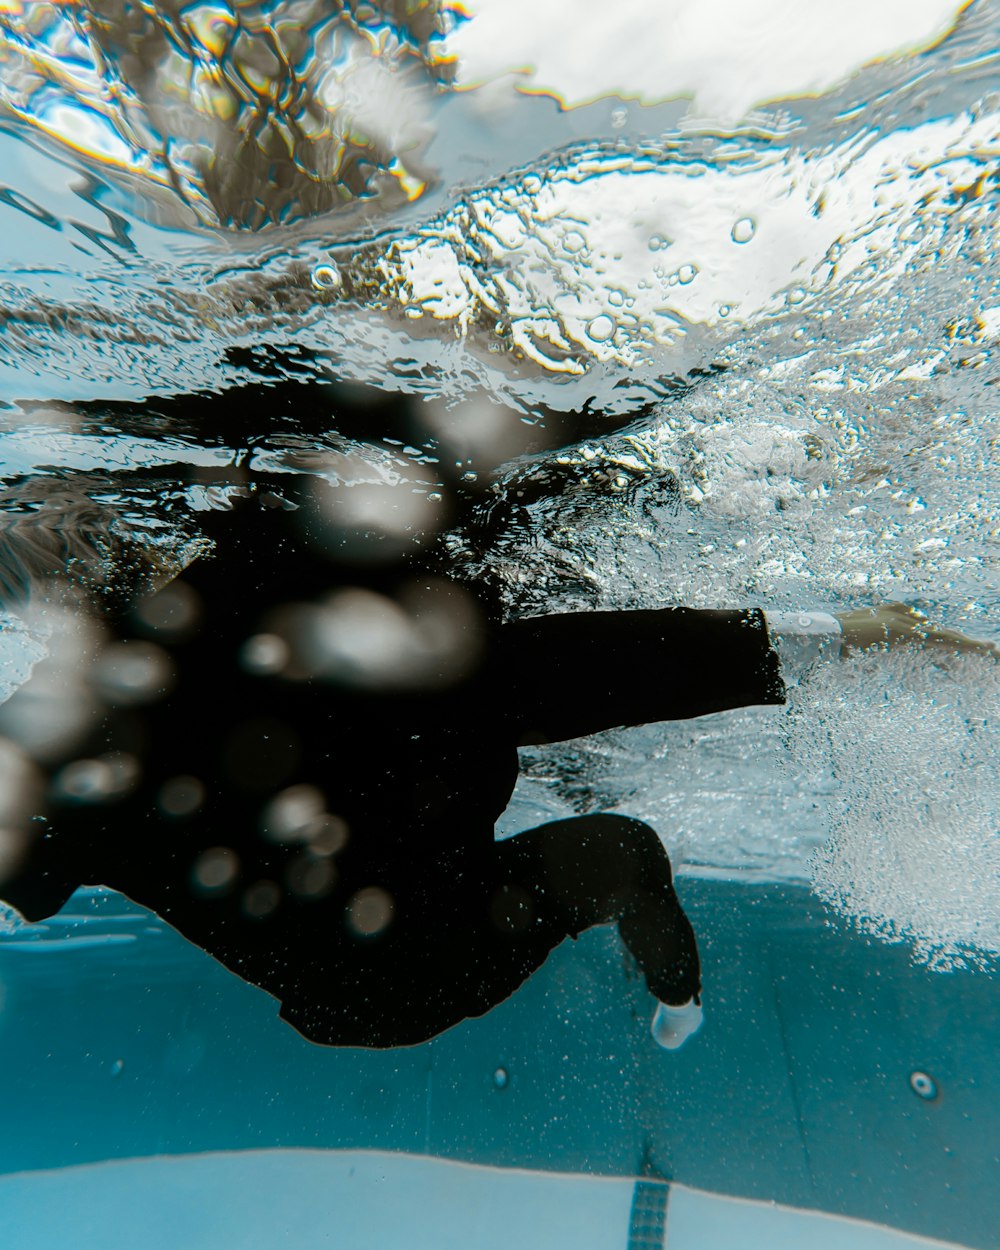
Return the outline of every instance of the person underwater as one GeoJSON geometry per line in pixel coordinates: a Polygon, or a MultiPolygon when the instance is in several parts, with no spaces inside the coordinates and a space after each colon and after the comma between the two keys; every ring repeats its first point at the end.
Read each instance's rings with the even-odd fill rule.
{"type": "MultiPolygon", "coordinates": [[[[462,583],[389,544],[379,558],[352,550],[352,528],[316,493],[293,502],[276,491],[253,489],[198,517],[206,538],[185,568],[159,569],[144,594],[123,593],[143,578],[111,575],[85,595],[33,592],[34,611],[49,633],[49,654],[0,711],[1,824],[7,831],[0,867],[0,897],[31,922],[50,916],[83,884],[109,886],[152,910],[236,974],[277,998],[283,1019],[317,1044],[381,1048],[417,1044],[468,1018],[482,1015],[513,993],[563,940],[596,925],[614,923],[656,1000],[653,1034],[664,1047],[677,1047],[700,1025],[702,988],[696,939],[675,891],[668,855],[652,827],[622,814],[594,814],[558,821],[497,841],[493,830],[518,780],[518,745],[566,740],[615,728],[785,701],[785,676],[825,655],[909,643],[997,654],[990,646],[938,628],[900,604],[834,616],[688,609],[571,612],[503,622],[484,589],[462,583]],[[100,613],[92,606],[110,593],[114,604],[100,613]]],[[[37,514],[8,539],[26,545],[21,562],[55,576],[73,554],[54,547],[37,514]]]]}

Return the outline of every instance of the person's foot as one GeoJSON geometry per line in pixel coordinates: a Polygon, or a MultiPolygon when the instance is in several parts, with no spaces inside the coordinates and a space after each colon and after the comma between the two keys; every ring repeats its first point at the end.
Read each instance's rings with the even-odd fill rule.
{"type": "Polygon", "coordinates": [[[678,1007],[660,1002],[654,1014],[651,1027],[652,1034],[658,1045],[665,1049],[678,1050],[688,1038],[694,1035],[701,1028],[703,1013],[700,1003],[692,999],[678,1007]]]}
{"type": "Polygon", "coordinates": [[[887,649],[902,645],[917,645],[951,653],[980,655],[1000,659],[1000,649],[993,643],[969,637],[957,631],[934,626],[924,614],[899,602],[835,615],[842,628],[842,653],[847,655],[881,648],[887,649]]]}

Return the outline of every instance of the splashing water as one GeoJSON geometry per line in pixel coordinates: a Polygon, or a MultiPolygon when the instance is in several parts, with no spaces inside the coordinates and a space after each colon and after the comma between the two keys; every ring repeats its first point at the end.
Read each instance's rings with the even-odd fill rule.
{"type": "MultiPolygon", "coordinates": [[[[842,608],[898,597],[969,633],[998,637],[996,458],[1000,267],[993,250],[1000,183],[999,5],[908,5],[882,27],[845,12],[829,49],[796,32],[809,56],[736,82],[721,42],[697,62],[678,53],[651,82],[632,55],[637,37],[612,47],[581,89],[576,59],[539,24],[508,17],[500,41],[495,8],[434,4],[325,5],[300,3],[0,4],[0,95],[2,327],[0,461],[7,512],[22,513],[52,480],[105,509],[109,524],[169,553],[188,543],[209,491],[235,489],[243,466],[311,476],[348,462],[394,480],[483,479],[476,513],[445,537],[456,566],[493,583],[512,614],[578,606],[727,605],[842,608]],[[407,439],[389,439],[360,400],[349,429],[341,398],[361,384],[411,397],[415,419],[407,439]],[[232,413],[223,400],[245,382],[273,385],[274,400],[232,413]],[[328,386],[320,420],[306,417],[305,385],[328,386]],[[217,486],[191,486],[192,466],[217,486]],[[537,65],[511,78],[498,66],[537,65]]],[[[692,869],[794,877],[812,872],[820,896],[881,936],[908,936],[935,962],[998,950],[995,732],[981,664],[932,671],[910,657],[829,669],[799,688],[787,724],[759,711],[689,726],[656,726],[530,755],[519,803],[548,813],[616,806],[652,821],[692,869]],[[921,766],[934,776],[941,798],[926,798],[921,766]]],[[[701,48],[690,4],[640,6],[642,39],[701,48]]],[[[10,683],[28,665],[9,629],[10,683]]],[[[760,25],[753,46],[784,46],[774,29],[760,25]]]]}
{"type": "Polygon", "coordinates": [[[813,879],[818,895],[854,919],[862,930],[890,940],[912,937],[917,957],[942,970],[1000,955],[1000,772],[995,749],[1000,687],[995,664],[967,659],[937,670],[924,655],[855,658],[843,672],[816,671],[792,715],[794,751],[808,768],[828,769],[840,783],[830,810],[831,838],[813,859],[813,879]]]}

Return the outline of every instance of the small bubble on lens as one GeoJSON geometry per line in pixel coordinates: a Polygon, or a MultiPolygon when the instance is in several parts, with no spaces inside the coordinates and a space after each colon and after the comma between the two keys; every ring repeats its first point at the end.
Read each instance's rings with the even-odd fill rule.
{"type": "Polygon", "coordinates": [[[247,639],[240,650],[239,657],[241,665],[246,671],[259,675],[279,673],[286,667],[289,657],[289,648],[284,639],[274,633],[259,633],[247,639]]]}
{"type": "Polygon", "coordinates": [[[174,641],[189,635],[197,624],[201,608],[199,597],[192,587],[180,580],[175,580],[158,592],[140,601],[134,611],[137,620],[147,629],[168,640],[174,641]]]}
{"type": "Polygon", "coordinates": [[[135,641],[110,644],[103,650],[94,664],[93,679],[98,692],[112,704],[124,706],[139,705],[164,695],[173,683],[173,667],[167,653],[155,644],[135,641]]]}
{"type": "Polygon", "coordinates": [[[737,244],[745,244],[752,240],[756,232],[756,224],[752,217],[746,216],[736,221],[731,230],[731,237],[733,242],[737,244]]]}
{"type": "Polygon", "coordinates": [[[61,798],[84,803],[97,803],[118,797],[127,792],[136,782],[140,771],[138,763],[134,757],[121,753],[110,753],[99,758],[75,760],[66,765],[56,774],[53,784],[54,792],[61,798]]]}
{"type": "Polygon", "coordinates": [[[921,1071],[915,1071],[910,1075],[909,1082],[912,1090],[921,1098],[927,1101],[934,1100],[938,1094],[938,1086],[930,1075],[921,1071]]]}
{"type": "Polygon", "coordinates": [[[308,840],[309,848],[313,856],[334,856],[346,846],[349,836],[348,824],[338,816],[325,813],[309,822],[302,830],[303,837],[308,840]]]}
{"type": "Polygon", "coordinates": [[[481,624],[477,605],[461,587],[440,579],[402,586],[396,599],[362,588],[342,588],[317,605],[306,605],[289,614],[288,631],[294,642],[296,669],[307,675],[321,676],[346,686],[369,688],[419,688],[451,684],[472,669],[481,652],[481,624]]]}
{"type": "Polygon", "coordinates": [[[394,909],[392,899],[386,891],[378,887],[368,887],[358,892],[350,901],[347,908],[347,924],[354,934],[361,937],[372,937],[383,931],[391,921],[394,909]]]}
{"type": "Polygon", "coordinates": [[[336,881],[336,869],[328,858],[316,858],[308,853],[295,859],[289,867],[286,878],[289,889],[296,895],[306,898],[319,898],[329,893],[336,881]]]}
{"type": "Polygon", "coordinates": [[[164,782],[158,793],[157,804],[162,814],[173,817],[184,817],[195,813],[204,802],[205,790],[200,780],[191,775],[178,775],[164,782]]]}
{"type": "Polygon", "coordinates": [[[337,290],[342,286],[343,279],[338,268],[330,264],[325,264],[316,267],[312,273],[312,283],[315,289],[322,291],[337,290]]]}
{"type": "Polygon", "coordinates": [[[269,839],[279,842],[308,840],[310,824],[325,814],[325,798],[321,790],[314,786],[306,784],[299,784],[287,788],[274,797],[265,807],[262,816],[262,830],[269,839]]]}
{"type": "Polygon", "coordinates": [[[589,322],[587,326],[587,335],[595,342],[601,343],[607,341],[613,337],[616,328],[614,320],[606,314],[600,314],[589,322]]]}
{"type": "Polygon", "coordinates": [[[340,481],[318,480],[310,505],[302,510],[300,520],[310,541],[338,562],[361,564],[389,563],[432,542],[447,518],[446,501],[441,497],[440,484],[425,466],[411,463],[401,469],[377,468],[359,458],[342,457],[333,469],[340,481]]]}
{"type": "Polygon", "coordinates": [[[232,849],[223,847],[213,847],[205,851],[196,859],[192,869],[192,880],[196,888],[202,892],[212,894],[222,893],[231,888],[239,872],[239,858],[232,849]]]}
{"type": "Polygon", "coordinates": [[[268,880],[262,880],[249,887],[243,897],[242,907],[245,914],[250,917],[256,919],[264,918],[274,912],[281,900],[281,890],[275,882],[268,880]]]}

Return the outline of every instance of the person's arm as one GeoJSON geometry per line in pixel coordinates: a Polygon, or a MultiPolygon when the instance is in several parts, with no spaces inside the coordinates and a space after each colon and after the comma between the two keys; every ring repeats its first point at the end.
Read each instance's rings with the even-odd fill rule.
{"type": "Polygon", "coordinates": [[[492,681],[503,719],[512,726],[516,740],[526,743],[566,740],[617,727],[698,716],[738,707],[785,703],[785,680],[794,681],[817,661],[865,651],[916,644],[946,652],[1000,656],[996,646],[932,625],[926,618],[899,603],[833,615],[823,612],[702,611],[688,608],[559,614],[520,620],[501,626],[492,681]]]}
{"type": "Polygon", "coordinates": [[[496,696],[517,741],[534,742],[565,740],[616,727],[695,717],[736,707],[785,702],[785,689],[761,611],[708,611],[675,609],[571,613],[519,620],[503,626],[499,632],[498,661],[493,673],[496,696]]]}
{"type": "Polygon", "coordinates": [[[815,611],[791,612],[776,612],[768,610],[765,615],[769,638],[779,658],[782,677],[787,681],[797,680],[818,661],[835,657],[841,653],[844,637],[841,621],[832,614],[815,611]]]}
{"type": "Polygon", "coordinates": [[[916,646],[933,649],[937,654],[990,656],[1000,659],[1000,650],[994,644],[969,637],[957,631],[935,626],[924,615],[899,602],[876,607],[859,609],[835,615],[817,611],[795,612],[765,612],[768,631],[780,659],[782,675],[787,681],[798,678],[819,660],[850,656],[859,653],[893,649],[903,646],[916,646]]]}
{"type": "Polygon", "coordinates": [[[1000,649],[993,643],[969,637],[957,631],[935,626],[924,614],[899,602],[838,614],[837,619],[842,630],[842,649],[844,654],[881,649],[895,648],[902,645],[915,645],[941,652],[987,656],[1000,660],[1000,649]]]}

